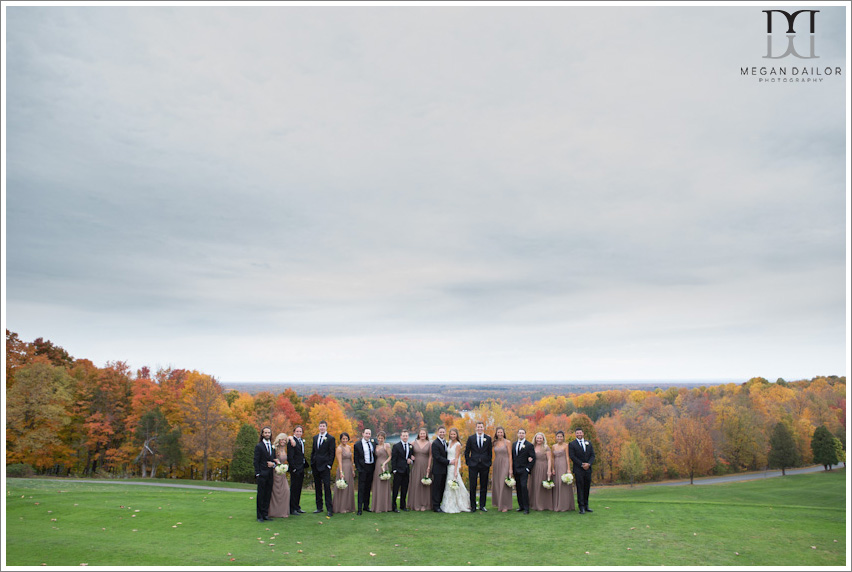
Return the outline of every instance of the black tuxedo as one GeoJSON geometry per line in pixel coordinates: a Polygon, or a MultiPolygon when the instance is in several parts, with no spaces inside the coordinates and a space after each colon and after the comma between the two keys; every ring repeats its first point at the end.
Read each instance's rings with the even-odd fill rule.
{"type": "Polygon", "coordinates": [[[527,485],[529,476],[535,463],[536,457],[533,444],[528,441],[524,440],[519,454],[518,449],[518,441],[512,443],[513,467],[513,474],[516,481],[516,494],[519,504],[519,508],[525,511],[529,511],[529,495],[527,485]]]}
{"type": "Polygon", "coordinates": [[[585,451],[579,442],[575,439],[569,443],[568,451],[569,457],[572,461],[575,480],[575,485],[577,492],[577,504],[578,511],[588,509],[588,500],[590,489],[592,469],[592,465],[595,459],[594,451],[590,442],[586,442],[585,451]],[[581,463],[589,463],[589,469],[583,469],[581,463]]]}
{"type": "Polygon", "coordinates": [[[257,514],[257,518],[262,520],[268,517],[268,510],[272,491],[273,469],[267,465],[267,462],[276,462],[274,454],[274,449],[268,448],[262,439],[256,445],[254,451],[253,464],[256,475],[257,487],[256,506],[257,514]]]}
{"type": "Polygon", "coordinates": [[[479,481],[480,493],[480,499],[479,508],[485,508],[487,492],[488,477],[492,461],[492,443],[491,438],[487,435],[483,434],[482,439],[483,443],[480,448],[479,443],[478,434],[474,434],[468,438],[465,448],[464,457],[469,470],[469,489],[471,510],[476,510],[476,494],[477,480],[479,481]]]}
{"type": "Polygon", "coordinates": [[[289,470],[291,479],[290,486],[290,513],[301,510],[300,499],[304,478],[304,474],[307,464],[303,449],[304,445],[297,440],[294,436],[295,446],[288,440],[287,447],[287,457],[289,464],[289,470]]]}
{"type": "Polygon", "coordinates": [[[433,510],[439,509],[442,501],[444,489],[446,482],[449,462],[447,456],[447,448],[437,437],[432,443],[431,447],[432,463],[432,477],[433,481],[431,485],[432,506],[433,510]]]}
{"type": "Polygon", "coordinates": [[[322,445],[319,445],[319,435],[314,436],[310,462],[314,477],[317,510],[322,510],[323,500],[323,491],[325,494],[325,505],[328,512],[332,512],[331,470],[335,457],[335,439],[331,434],[326,433],[325,439],[322,445]]]}
{"type": "Polygon", "coordinates": [[[364,508],[369,508],[370,504],[370,497],[375,467],[375,461],[376,443],[371,439],[368,443],[370,450],[370,458],[371,462],[367,463],[365,457],[365,448],[363,439],[359,439],[353,446],[353,452],[354,462],[358,475],[358,494],[357,509],[359,512],[364,508]]]}
{"type": "Polygon", "coordinates": [[[408,454],[406,457],[404,445],[401,441],[392,446],[391,459],[391,468],[393,473],[392,498],[392,510],[397,510],[397,496],[401,491],[400,503],[399,507],[404,510],[407,505],[407,497],[409,482],[409,466],[408,459],[414,459],[413,445],[408,442],[408,454]]]}

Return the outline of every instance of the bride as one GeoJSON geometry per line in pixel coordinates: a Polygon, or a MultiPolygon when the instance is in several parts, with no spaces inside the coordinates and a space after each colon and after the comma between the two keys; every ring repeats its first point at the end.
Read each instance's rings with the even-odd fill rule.
{"type": "Polygon", "coordinates": [[[447,455],[449,462],[448,473],[442,501],[440,507],[443,512],[448,513],[470,512],[470,499],[468,491],[462,480],[460,470],[461,446],[457,429],[453,428],[449,432],[449,443],[447,451],[447,455]],[[458,487],[454,489],[451,483],[457,483],[458,487]]]}

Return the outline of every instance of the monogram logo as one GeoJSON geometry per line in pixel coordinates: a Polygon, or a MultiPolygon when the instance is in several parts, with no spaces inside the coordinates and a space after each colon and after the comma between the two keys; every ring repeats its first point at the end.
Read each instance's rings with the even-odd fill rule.
{"type": "Polygon", "coordinates": [[[767,50],[764,59],[781,59],[790,55],[802,59],[816,59],[820,57],[815,54],[815,17],[819,10],[800,10],[796,11],[791,14],[783,10],[762,10],[767,16],[767,50]],[[779,14],[785,17],[787,25],[787,29],[785,35],[787,42],[787,47],[783,54],[776,56],[773,55],[773,38],[772,27],[774,14],[779,14]],[[801,55],[796,48],[796,43],[797,37],[794,26],[797,18],[804,13],[809,14],[809,27],[810,33],[807,37],[809,48],[809,55],[801,55]]]}

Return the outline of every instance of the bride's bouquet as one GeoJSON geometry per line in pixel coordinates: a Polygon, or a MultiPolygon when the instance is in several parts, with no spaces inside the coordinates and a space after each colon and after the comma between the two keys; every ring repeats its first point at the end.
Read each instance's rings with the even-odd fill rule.
{"type": "Polygon", "coordinates": [[[423,478],[422,477],[421,482],[422,484],[427,486],[431,485],[432,481],[433,480],[429,477],[427,476],[423,478]]]}
{"type": "Polygon", "coordinates": [[[384,471],[380,474],[379,479],[385,481],[391,479],[392,475],[389,471],[384,471]]]}
{"type": "Polygon", "coordinates": [[[274,469],[277,474],[282,475],[286,474],[288,470],[288,464],[284,463],[276,465],[275,469],[274,469]]]}
{"type": "Polygon", "coordinates": [[[349,486],[346,480],[342,478],[335,480],[335,484],[338,489],[345,489],[349,486]]]}
{"type": "Polygon", "coordinates": [[[459,488],[459,484],[457,481],[453,480],[454,481],[450,481],[449,485],[451,490],[455,491],[456,490],[459,488]]]}
{"type": "Polygon", "coordinates": [[[561,481],[564,483],[569,485],[573,483],[574,479],[573,474],[569,472],[564,474],[561,477],[561,481]]]}
{"type": "Polygon", "coordinates": [[[514,487],[516,483],[515,479],[512,477],[507,477],[504,481],[509,488],[514,487]]]}
{"type": "Polygon", "coordinates": [[[554,485],[553,481],[548,479],[549,480],[546,480],[542,481],[542,486],[547,489],[551,489],[554,488],[555,484],[554,485]]]}

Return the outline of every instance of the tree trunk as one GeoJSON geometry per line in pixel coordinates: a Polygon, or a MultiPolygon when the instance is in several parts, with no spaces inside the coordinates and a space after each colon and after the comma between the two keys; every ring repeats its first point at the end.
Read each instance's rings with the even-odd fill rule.
{"type": "Polygon", "coordinates": [[[786,476],[785,468],[783,466],[781,467],[782,471],[782,476],[786,476]]]}

